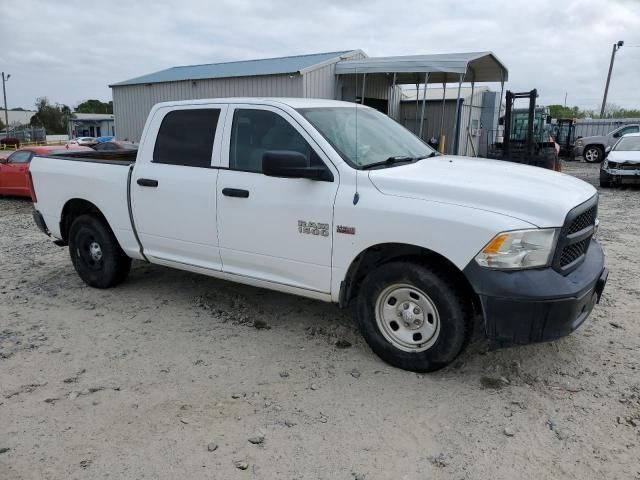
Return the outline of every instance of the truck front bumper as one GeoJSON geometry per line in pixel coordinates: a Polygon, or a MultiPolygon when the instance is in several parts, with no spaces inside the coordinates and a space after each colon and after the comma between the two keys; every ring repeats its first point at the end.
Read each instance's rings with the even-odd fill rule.
{"type": "Polygon", "coordinates": [[[585,146],[574,146],[573,151],[573,157],[575,158],[579,157],[583,155],[584,147],[585,146]]]}
{"type": "Polygon", "coordinates": [[[511,272],[486,269],[478,266],[474,260],[463,270],[479,297],[483,311],[487,337],[496,346],[523,344],[553,340],[569,334],[578,328],[585,320],[599,301],[607,280],[608,272],[604,265],[604,255],[600,246],[596,241],[592,240],[584,261],[579,267],[567,275],[562,275],[551,268],[515,271],[511,272]]]}

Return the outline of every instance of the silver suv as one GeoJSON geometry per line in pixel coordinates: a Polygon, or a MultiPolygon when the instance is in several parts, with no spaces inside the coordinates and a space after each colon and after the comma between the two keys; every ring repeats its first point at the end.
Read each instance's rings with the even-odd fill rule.
{"type": "Polygon", "coordinates": [[[628,134],[640,132],[640,125],[636,124],[630,124],[618,128],[603,136],[596,136],[584,137],[576,140],[574,150],[574,157],[583,156],[586,162],[593,163],[600,163],[604,158],[607,147],[613,146],[618,140],[621,137],[628,134]]]}

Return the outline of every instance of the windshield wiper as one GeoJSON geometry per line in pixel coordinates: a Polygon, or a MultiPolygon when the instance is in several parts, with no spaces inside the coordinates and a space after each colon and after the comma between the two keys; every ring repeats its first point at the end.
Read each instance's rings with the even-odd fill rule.
{"type": "Polygon", "coordinates": [[[392,156],[383,161],[377,162],[372,163],[361,167],[363,169],[369,169],[380,166],[384,166],[391,165],[399,163],[403,163],[412,162],[418,159],[414,157],[406,156],[392,156]]]}

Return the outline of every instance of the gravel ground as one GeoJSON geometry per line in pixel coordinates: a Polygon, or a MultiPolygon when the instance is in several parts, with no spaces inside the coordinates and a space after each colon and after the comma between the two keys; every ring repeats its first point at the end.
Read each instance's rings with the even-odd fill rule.
{"type": "MultiPolygon", "coordinates": [[[[571,336],[551,343],[488,352],[479,337],[451,368],[421,376],[386,366],[366,347],[348,313],[331,305],[136,262],[127,283],[105,292],[86,287],[75,274],[65,249],[56,247],[33,226],[29,201],[0,198],[0,479],[139,478],[232,479],[511,479],[515,478],[640,479],[640,340],[639,189],[601,190],[600,237],[611,273],[603,299],[585,325],[571,336]]],[[[596,184],[597,166],[569,162],[564,171],[596,184]]]]}

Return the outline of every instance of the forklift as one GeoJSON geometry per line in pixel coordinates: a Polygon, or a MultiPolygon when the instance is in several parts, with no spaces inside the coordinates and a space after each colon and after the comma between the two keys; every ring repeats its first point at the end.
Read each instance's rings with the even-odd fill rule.
{"type": "Polygon", "coordinates": [[[573,146],[574,142],[576,119],[560,118],[553,120],[554,124],[554,133],[553,137],[560,147],[559,156],[567,158],[571,158],[573,155],[573,146]]]}
{"type": "Polygon", "coordinates": [[[488,158],[504,160],[559,171],[561,166],[558,156],[558,144],[554,141],[550,115],[548,108],[536,107],[537,89],[526,92],[515,93],[510,91],[506,92],[505,116],[501,117],[499,122],[503,127],[503,133],[501,137],[497,135],[494,142],[488,149],[488,158]],[[514,109],[514,102],[518,99],[528,99],[528,108],[514,109]]]}

